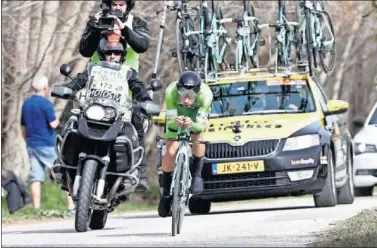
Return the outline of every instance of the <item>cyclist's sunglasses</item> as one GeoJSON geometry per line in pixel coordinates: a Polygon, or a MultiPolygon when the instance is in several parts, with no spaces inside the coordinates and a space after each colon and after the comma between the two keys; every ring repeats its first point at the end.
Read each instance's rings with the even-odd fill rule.
{"type": "Polygon", "coordinates": [[[187,97],[191,99],[196,97],[197,96],[197,92],[196,92],[192,89],[188,89],[190,90],[183,88],[182,89],[178,89],[178,94],[182,97],[187,97]]]}
{"type": "Polygon", "coordinates": [[[112,55],[113,54],[117,56],[121,55],[124,53],[121,51],[105,51],[104,54],[108,56],[112,55]]]}

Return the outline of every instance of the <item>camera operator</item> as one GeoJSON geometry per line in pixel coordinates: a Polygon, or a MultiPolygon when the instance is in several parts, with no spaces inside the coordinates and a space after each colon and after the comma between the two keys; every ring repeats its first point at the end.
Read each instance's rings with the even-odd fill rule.
{"type": "Polygon", "coordinates": [[[126,44],[123,44],[127,52],[126,59],[126,64],[130,66],[138,72],[139,70],[139,54],[145,52],[149,49],[150,39],[150,31],[146,22],[140,18],[131,14],[130,11],[134,8],[136,0],[101,0],[101,6],[102,10],[94,16],[91,15],[80,41],[79,50],[80,54],[85,57],[91,57],[91,62],[99,61],[99,57],[96,51],[98,47],[101,36],[102,29],[98,26],[98,22],[101,17],[103,17],[103,13],[110,11],[110,15],[114,18],[114,31],[122,36],[126,44]],[[120,12],[120,16],[118,19],[119,14],[120,12]]]}

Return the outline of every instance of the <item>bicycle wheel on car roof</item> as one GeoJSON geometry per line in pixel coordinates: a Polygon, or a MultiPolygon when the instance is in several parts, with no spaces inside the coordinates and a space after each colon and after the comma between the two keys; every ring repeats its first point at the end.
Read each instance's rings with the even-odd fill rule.
{"type": "Polygon", "coordinates": [[[331,73],[333,70],[335,66],[336,55],[335,44],[335,34],[330,14],[326,11],[324,11],[322,17],[326,19],[324,19],[320,18],[321,28],[323,32],[324,37],[319,50],[319,56],[321,65],[323,69],[326,73],[331,73]],[[331,44],[324,46],[323,41],[330,41],[332,36],[334,40],[331,44]],[[327,26],[327,25],[327,23],[330,28],[330,31],[327,26]]]}
{"type": "MultiPolygon", "coordinates": [[[[219,62],[218,64],[216,60],[216,72],[218,71],[218,69],[222,70],[222,71],[226,69],[226,62],[225,57],[227,54],[227,50],[228,50],[226,42],[228,35],[226,34],[219,34],[218,39],[218,48],[221,50],[217,51],[220,53],[223,52],[220,63],[219,62]]],[[[219,20],[223,19],[223,15],[221,6],[217,5],[219,6],[216,6],[215,13],[216,19],[219,20]]],[[[224,24],[220,23],[217,23],[217,29],[225,29],[225,28],[224,24]]],[[[215,59],[217,58],[211,58],[213,59],[217,60],[215,59]]]]}
{"type": "Polygon", "coordinates": [[[184,36],[184,31],[195,31],[194,21],[190,17],[185,17],[183,21],[179,18],[177,18],[176,23],[176,49],[178,62],[179,72],[181,73],[187,70],[195,70],[197,59],[195,48],[195,43],[198,43],[198,40],[195,39],[197,35],[184,36]]]}
{"type": "Polygon", "coordinates": [[[310,23],[311,19],[311,13],[309,9],[305,9],[306,28],[305,29],[306,43],[308,63],[309,71],[309,73],[312,77],[313,73],[313,58],[312,56],[314,52],[313,51],[312,41],[311,36],[311,27],[310,23]]]}
{"type": "Polygon", "coordinates": [[[303,10],[304,9],[300,7],[300,3],[297,3],[296,5],[294,19],[295,23],[296,22],[300,24],[298,26],[294,26],[294,31],[293,29],[294,35],[294,43],[296,51],[296,55],[297,63],[300,64],[306,63],[308,59],[308,55],[307,48],[304,43],[304,35],[305,35],[302,30],[305,30],[305,27],[302,26],[305,24],[305,15],[303,10]]]}
{"type": "MultiPolygon", "coordinates": [[[[250,28],[250,33],[249,44],[245,44],[248,45],[250,49],[254,43],[255,41],[255,45],[253,49],[253,55],[249,57],[250,61],[253,66],[253,67],[258,68],[259,66],[259,58],[258,53],[259,43],[260,31],[257,26],[253,21],[248,21],[248,24],[250,28]]],[[[255,10],[253,4],[248,0],[244,0],[243,3],[244,12],[243,13],[247,12],[247,15],[250,16],[254,17],[255,15],[255,10]]],[[[243,49],[245,50],[243,54],[244,54],[245,58],[242,58],[242,62],[244,65],[247,55],[248,49],[243,49]]]]}
{"type": "Polygon", "coordinates": [[[181,198],[180,194],[181,190],[182,170],[184,161],[183,158],[184,158],[182,153],[178,157],[177,163],[175,167],[175,174],[173,190],[172,209],[172,236],[175,236],[176,232],[177,232],[180,214],[180,202],[181,198]]]}

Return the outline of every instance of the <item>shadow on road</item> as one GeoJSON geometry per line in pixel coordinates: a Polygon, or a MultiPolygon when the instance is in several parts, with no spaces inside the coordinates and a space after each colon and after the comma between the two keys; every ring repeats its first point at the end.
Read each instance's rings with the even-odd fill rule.
{"type": "MultiPolygon", "coordinates": [[[[224,214],[243,213],[262,212],[269,211],[273,211],[292,210],[307,209],[312,208],[316,208],[313,206],[307,205],[309,206],[298,206],[286,207],[270,208],[266,208],[248,209],[232,210],[218,211],[214,211],[207,214],[205,215],[213,215],[224,214]]],[[[189,214],[192,215],[194,214],[189,214]]]]}
{"type": "MultiPolygon", "coordinates": [[[[306,206],[301,206],[283,207],[269,208],[241,209],[237,210],[237,209],[224,210],[220,211],[213,211],[207,214],[196,214],[186,213],[185,217],[186,216],[190,216],[207,215],[214,215],[227,214],[248,213],[256,212],[275,211],[292,210],[305,209],[316,208],[313,206],[310,205],[306,206]]],[[[147,219],[162,218],[157,215],[152,215],[148,214],[150,215],[127,216],[119,216],[115,217],[115,216],[112,218],[123,219],[147,219]]]]}
{"type": "Polygon", "coordinates": [[[128,233],[123,233],[125,234],[118,234],[100,235],[96,236],[99,237],[136,237],[165,237],[172,236],[171,233],[136,233],[132,234],[128,233]]]}
{"type": "MultiPolygon", "coordinates": [[[[55,234],[72,233],[77,233],[75,229],[73,228],[67,228],[63,229],[58,229],[40,230],[34,230],[16,231],[2,232],[3,236],[5,234],[12,234],[10,235],[19,234],[30,234],[41,233],[39,234],[47,233],[51,234],[51,233],[55,234]]],[[[115,228],[105,228],[100,231],[113,230],[117,228],[115,228]]],[[[91,232],[95,231],[90,229],[87,231],[91,232]]]]}

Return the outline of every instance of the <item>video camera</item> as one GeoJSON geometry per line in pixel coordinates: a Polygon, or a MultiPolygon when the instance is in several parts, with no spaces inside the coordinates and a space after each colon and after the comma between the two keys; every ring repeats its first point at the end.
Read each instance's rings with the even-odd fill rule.
{"type": "Polygon", "coordinates": [[[114,27],[114,19],[111,15],[118,17],[120,20],[123,16],[123,14],[120,10],[116,10],[110,11],[110,8],[105,4],[101,4],[100,6],[102,10],[102,17],[99,18],[98,23],[98,28],[101,29],[106,29],[106,30],[115,28],[114,27]]]}

